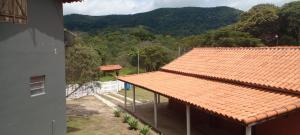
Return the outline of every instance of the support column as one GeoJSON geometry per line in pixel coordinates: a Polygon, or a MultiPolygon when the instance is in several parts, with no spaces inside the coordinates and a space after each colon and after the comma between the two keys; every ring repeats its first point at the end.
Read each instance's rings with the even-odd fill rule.
{"type": "Polygon", "coordinates": [[[186,124],[187,131],[187,135],[191,135],[191,128],[190,123],[191,125],[190,120],[190,106],[188,105],[186,105],[186,122],[187,126],[186,124]]]}
{"type": "Polygon", "coordinates": [[[133,86],[133,104],[132,108],[133,106],[132,111],[135,112],[136,108],[135,104],[136,106],[135,95],[136,95],[135,92],[135,86],[133,86]]]}
{"type": "Polygon", "coordinates": [[[124,89],[125,93],[124,100],[124,108],[127,109],[127,91],[128,90],[124,89]]]}
{"type": "Polygon", "coordinates": [[[157,95],[158,94],[154,93],[154,125],[156,129],[157,127],[157,95]]]}
{"type": "Polygon", "coordinates": [[[245,133],[246,131],[245,135],[252,135],[252,126],[246,126],[246,128],[245,133]]]}
{"type": "Polygon", "coordinates": [[[157,103],[160,104],[160,95],[158,93],[157,99],[157,103]]]}

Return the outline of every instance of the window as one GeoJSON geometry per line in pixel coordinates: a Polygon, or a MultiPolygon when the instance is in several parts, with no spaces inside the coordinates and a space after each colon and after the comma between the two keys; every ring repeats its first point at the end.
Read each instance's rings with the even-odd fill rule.
{"type": "Polygon", "coordinates": [[[34,76],[30,78],[30,93],[31,97],[32,97],[45,94],[45,75],[41,75],[43,76],[34,76]]]}
{"type": "Polygon", "coordinates": [[[26,24],[27,22],[27,0],[0,0],[0,22],[5,22],[21,24],[26,24]]]}

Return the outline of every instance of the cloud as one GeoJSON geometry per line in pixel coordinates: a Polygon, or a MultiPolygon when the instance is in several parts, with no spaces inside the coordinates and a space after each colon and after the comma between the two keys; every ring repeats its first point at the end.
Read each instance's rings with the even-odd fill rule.
{"type": "Polygon", "coordinates": [[[81,14],[98,16],[102,15],[119,14],[133,14],[137,13],[150,11],[158,8],[171,7],[210,7],[223,6],[227,6],[239,9],[246,11],[253,6],[262,3],[269,3],[274,4],[280,6],[287,2],[296,1],[294,0],[84,0],[83,2],[79,3],[64,4],[64,14],[81,14]]]}

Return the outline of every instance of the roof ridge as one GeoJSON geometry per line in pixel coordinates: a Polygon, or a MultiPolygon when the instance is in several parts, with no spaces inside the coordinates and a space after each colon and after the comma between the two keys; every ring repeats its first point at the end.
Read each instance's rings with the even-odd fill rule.
{"type": "Polygon", "coordinates": [[[281,49],[298,49],[296,50],[300,49],[300,46],[274,46],[272,47],[196,47],[192,49],[194,50],[198,50],[202,49],[200,50],[207,49],[215,49],[230,50],[249,50],[247,49],[252,50],[257,50],[270,49],[274,50],[281,49]]]}
{"type": "Polygon", "coordinates": [[[292,95],[300,96],[300,92],[299,92],[296,90],[290,89],[286,89],[272,86],[268,85],[266,85],[255,83],[248,82],[236,80],[234,79],[223,78],[212,76],[197,74],[183,72],[171,70],[165,69],[160,69],[159,71],[171,73],[177,74],[185,76],[193,77],[198,78],[209,80],[220,81],[218,82],[228,83],[236,85],[244,86],[261,89],[273,92],[279,92],[287,94],[292,95]]]}

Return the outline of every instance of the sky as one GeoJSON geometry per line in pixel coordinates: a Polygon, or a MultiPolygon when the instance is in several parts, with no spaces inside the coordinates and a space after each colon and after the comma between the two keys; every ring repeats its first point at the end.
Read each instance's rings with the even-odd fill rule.
{"type": "Polygon", "coordinates": [[[82,14],[87,15],[98,16],[116,14],[120,15],[121,14],[132,14],[150,11],[159,8],[165,8],[188,7],[207,7],[226,6],[235,8],[246,11],[255,5],[265,3],[269,3],[274,4],[278,6],[282,6],[283,4],[296,0],[85,0],[82,2],[77,2],[69,4],[70,3],[64,4],[64,15],[69,14],[82,14]]]}

